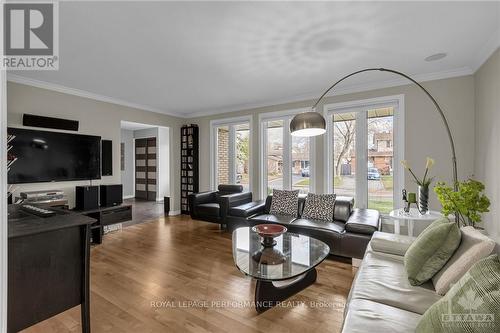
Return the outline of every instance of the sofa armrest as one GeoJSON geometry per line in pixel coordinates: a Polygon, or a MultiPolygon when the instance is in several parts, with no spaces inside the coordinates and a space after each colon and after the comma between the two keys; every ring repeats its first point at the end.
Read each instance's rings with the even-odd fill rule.
{"type": "Polygon", "coordinates": [[[407,250],[412,243],[415,239],[415,237],[408,236],[382,232],[377,231],[373,235],[370,244],[372,251],[402,256],[404,256],[407,250]]]}
{"type": "Polygon", "coordinates": [[[380,230],[380,214],[377,210],[369,209],[361,209],[357,208],[359,209],[354,209],[352,213],[349,218],[345,224],[345,229],[347,232],[364,234],[371,235],[375,232],[380,230]]]}
{"type": "Polygon", "coordinates": [[[229,210],[228,215],[237,217],[246,218],[259,214],[263,214],[265,211],[265,200],[261,200],[259,201],[255,201],[236,206],[233,206],[229,208],[229,210]]]}
{"type": "Polygon", "coordinates": [[[252,192],[243,192],[241,193],[237,193],[219,196],[220,213],[220,217],[224,219],[228,215],[229,208],[247,203],[252,202],[252,192]]]}

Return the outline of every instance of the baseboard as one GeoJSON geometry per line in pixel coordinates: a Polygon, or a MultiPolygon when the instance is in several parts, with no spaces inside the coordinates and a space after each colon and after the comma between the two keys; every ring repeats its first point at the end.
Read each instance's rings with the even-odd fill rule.
{"type": "Polygon", "coordinates": [[[181,210],[174,210],[176,211],[171,211],[169,212],[169,216],[173,216],[182,214],[181,213],[181,210]]]}
{"type": "Polygon", "coordinates": [[[124,201],[126,199],[130,199],[135,198],[135,195],[125,195],[127,196],[123,196],[124,201]]]}

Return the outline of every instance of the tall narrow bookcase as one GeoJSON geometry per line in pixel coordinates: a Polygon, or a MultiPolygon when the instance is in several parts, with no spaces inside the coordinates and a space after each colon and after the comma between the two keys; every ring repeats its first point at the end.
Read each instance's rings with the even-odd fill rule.
{"type": "Polygon", "coordinates": [[[181,214],[189,214],[188,195],[190,194],[199,192],[199,130],[198,126],[194,124],[184,125],[181,129],[181,214]]]}

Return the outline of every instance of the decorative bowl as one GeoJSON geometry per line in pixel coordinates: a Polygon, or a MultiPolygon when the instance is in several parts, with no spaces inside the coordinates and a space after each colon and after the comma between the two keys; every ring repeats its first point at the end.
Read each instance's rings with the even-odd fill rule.
{"type": "Polygon", "coordinates": [[[261,224],[253,227],[252,230],[253,231],[259,234],[259,236],[264,237],[270,237],[274,238],[279,236],[286,232],[287,228],[281,225],[277,224],[261,224]]]}
{"type": "Polygon", "coordinates": [[[257,225],[251,229],[262,237],[262,245],[265,247],[271,247],[276,245],[276,241],[273,239],[281,235],[287,231],[286,227],[276,224],[263,224],[257,225]]]}

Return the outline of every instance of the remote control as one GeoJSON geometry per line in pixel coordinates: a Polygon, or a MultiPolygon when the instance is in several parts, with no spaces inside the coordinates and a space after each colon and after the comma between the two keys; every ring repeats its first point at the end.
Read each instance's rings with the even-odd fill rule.
{"type": "Polygon", "coordinates": [[[21,208],[22,210],[31,214],[37,215],[37,216],[45,218],[46,217],[50,217],[56,215],[56,212],[46,209],[30,205],[22,205],[21,208]]]}

